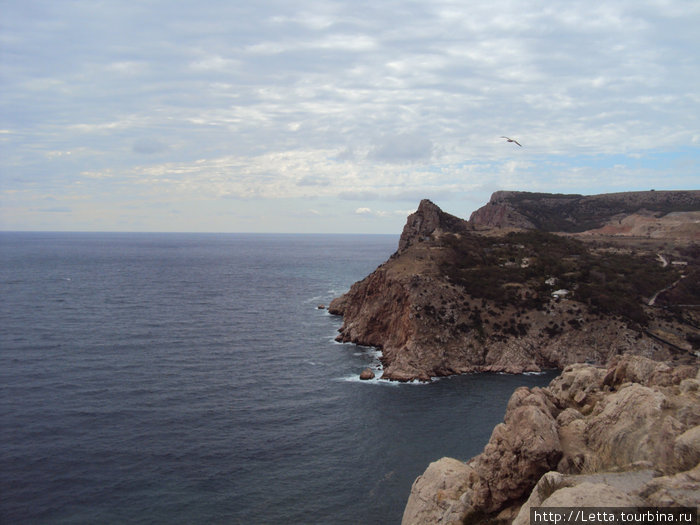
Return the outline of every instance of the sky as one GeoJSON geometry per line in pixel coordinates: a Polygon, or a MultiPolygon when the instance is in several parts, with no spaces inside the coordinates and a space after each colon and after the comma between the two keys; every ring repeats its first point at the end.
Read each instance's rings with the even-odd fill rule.
{"type": "Polygon", "coordinates": [[[448,212],[466,219],[498,189],[590,194],[651,189],[700,189],[700,2],[696,0],[470,0],[255,0],[133,0],[0,0],[0,230],[210,232],[400,233],[407,216],[427,197],[448,212]],[[507,142],[502,136],[514,137],[523,147],[507,142]]]}

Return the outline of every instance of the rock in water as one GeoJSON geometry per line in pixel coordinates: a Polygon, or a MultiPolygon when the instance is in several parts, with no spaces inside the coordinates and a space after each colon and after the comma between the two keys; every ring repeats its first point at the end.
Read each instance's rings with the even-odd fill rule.
{"type": "Polygon", "coordinates": [[[371,369],[367,368],[365,369],[364,369],[360,375],[360,379],[363,380],[370,380],[375,378],[375,374],[374,373],[371,369]]]}

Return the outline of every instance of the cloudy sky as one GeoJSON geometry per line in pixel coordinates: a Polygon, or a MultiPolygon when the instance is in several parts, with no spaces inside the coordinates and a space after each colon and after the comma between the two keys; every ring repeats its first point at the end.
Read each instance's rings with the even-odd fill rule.
{"type": "Polygon", "coordinates": [[[228,232],[360,232],[397,233],[422,198],[429,198],[449,212],[466,218],[498,189],[590,194],[645,189],[699,189],[700,177],[700,3],[696,0],[609,0],[598,2],[563,0],[255,0],[142,0],[0,0],[0,230],[197,231],[228,232]],[[502,134],[517,139],[523,147],[504,141],[502,134]]]}

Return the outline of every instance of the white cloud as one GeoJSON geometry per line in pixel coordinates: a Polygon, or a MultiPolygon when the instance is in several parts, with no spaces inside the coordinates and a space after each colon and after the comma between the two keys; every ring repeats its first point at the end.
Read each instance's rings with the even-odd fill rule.
{"type": "Polygon", "coordinates": [[[237,67],[240,65],[240,61],[222,57],[219,55],[208,55],[210,56],[205,56],[195,61],[191,62],[189,66],[194,70],[205,71],[227,71],[237,67]]]}
{"type": "Polygon", "coordinates": [[[113,0],[98,3],[78,1],[59,8],[47,0],[33,0],[29,10],[16,3],[7,4],[0,39],[4,52],[0,68],[4,90],[0,108],[0,185],[8,192],[47,185],[59,189],[81,181],[85,192],[125,199],[129,191],[148,189],[151,199],[179,199],[178,209],[188,209],[186,198],[211,203],[222,197],[251,200],[318,199],[318,212],[341,204],[349,215],[372,202],[365,219],[391,217],[394,202],[405,208],[425,197],[472,204],[479,192],[500,188],[598,192],[627,185],[657,186],[656,181],[681,184],[698,165],[697,116],[700,112],[699,3],[685,0],[615,0],[595,6],[558,0],[526,4],[509,0],[391,2],[347,1],[328,3],[304,0],[292,5],[259,3],[173,4],[158,0],[127,7],[113,0]],[[650,161],[654,153],[682,156],[673,166],[691,166],[674,179],[667,164],[650,161]],[[518,137],[523,149],[502,142],[501,135],[518,137]]]}

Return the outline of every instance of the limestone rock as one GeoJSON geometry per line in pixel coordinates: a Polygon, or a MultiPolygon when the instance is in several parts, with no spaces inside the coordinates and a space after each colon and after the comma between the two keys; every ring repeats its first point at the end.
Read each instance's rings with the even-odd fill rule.
{"type": "MultiPolygon", "coordinates": [[[[475,231],[473,225],[443,211],[429,200],[422,200],[416,212],[408,217],[396,252],[367,277],[355,283],[346,294],[333,300],[328,307],[329,313],[344,316],[337,340],[376,347],[382,351],[383,378],[404,381],[480,371],[521,373],[585,362],[605,364],[617,355],[636,354],[657,359],[670,359],[671,351],[629,319],[599,313],[590,301],[577,300],[575,283],[568,287],[572,291],[565,299],[553,298],[544,283],[552,278],[550,270],[537,263],[542,242],[559,246],[556,236],[549,234],[545,242],[536,235],[507,236],[475,231]],[[523,263],[535,273],[524,282],[510,271],[521,267],[523,263]]],[[[642,369],[620,372],[608,382],[614,388],[647,372],[642,369]]],[[[656,384],[675,384],[672,370],[658,370],[656,384]]],[[[580,245],[580,263],[603,257],[580,245]]],[[[594,401],[589,392],[579,393],[577,403],[582,409],[594,401]]],[[[620,297],[621,301],[638,301],[635,297],[620,297]]],[[[633,318],[638,319],[648,314],[638,311],[633,318]]],[[[582,267],[570,274],[589,271],[582,267]]],[[[496,199],[510,199],[505,193],[496,199]]],[[[644,265],[655,264],[645,259],[644,265]]]]}
{"type": "Polygon", "coordinates": [[[640,491],[640,496],[644,498],[648,506],[678,506],[697,507],[700,514],[700,463],[691,470],[654,479],[647,483],[645,487],[640,491]]]}
{"type": "Polygon", "coordinates": [[[521,388],[514,393],[508,406],[504,422],[495,427],[491,437],[482,454],[470,464],[479,476],[473,487],[472,507],[480,512],[490,513],[496,511],[506,502],[519,499],[531,489],[542,475],[556,466],[561,456],[561,448],[555,420],[551,412],[551,403],[542,390],[521,388]]]}
{"type": "Polygon", "coordinates": [[[366,368],[361,372],[360,376],[360,380],[370,380],[375,378],[375,374],[374,373],[371,369],[367,368],[366,368]]]}
{"type": "Polygon", "coordinates": [[[408,217],[399,241],[399,252],[403,251],[411,245],[429,238],[434,235],[446,232],[456,232],[469,229],[468,223],[464,220],[449,214],[443,211],[436,205],[428,199],[424,199],[420,203],[417,211],[408,217]]]}
{"type": "Polygon", "coordinates": [[[599,229],[602,233],[620,235],[637,235],[649,233],[649,219],[653,222],[654,233],[658,236],[674,232],[678,235],[684,235],[691,239],[698,239],[698,229],[690,230],[686,227],[692,219],[678,222],[671,217],[659,223],[657,215],[666,215],[671,210],[682,212],[700,209],[700,190],[686,191],[649,191],[627,192],[593,195],[536,193],[517,191],[496,191],[486,205],[472,213],[470,221],[476,228],[535,228],[547,231],[576,232],[599,229]],[[631,220],[622,221],[629,216],[631,220]],[[650,214],[651,210],[659,213],[650,214]]]}
{"type": "Polygon", "coordinates": [[[438,461],[431,463],[423,474],[413,484],[409,498],[403,514],[402,525],[412,525],[433,523],[456,524],[461,524],[467,507],[464,502],[460,499],[467,489],[473,473],[471,467],[460,461],[450,458],[443,458],[438,461]]]}
{"type": "Polygon", "coordinates": [[[675,439],[673,446],[673,450],[678,470],[687,470],[692,468],[700,463],[700,424],[686,431],[675,439]]]}
{"type": "Polygon", "coordinates": [[[555,492],[549,497],[542,502],[541,506],[546,507],[631,507],[644,505],[641,499],[631,496],[626,493],[607,484],[598,483],[585,482],[574,486],[563,488],[555,492]]]}
{"type": "Polygon", "coordinates": [[[439,523],[443,511],[473,522],[499,517],[510,521],[522,499],[530,497],[517,516],[514,523],[527,523],[529,506],[624,506],[699,505],[700,500],[700,394],[695,390],[681,387],[690,371],[680,371],[638,356],[624,356],[613,363],[607,370],[587,365],[571,365],[546,388],[519,388],[511,396],[503,423],[496,426],[483,452],[467,462],[468,469],[461,469],[462,480],[451,479],[450,505],[438,505],[438,490],[444,490],[444,485],[430,487],[431,476],[422,478],[419,487],[421,510],[420,517],[413,509],[404,523],[439,523]]]}
{"type": "MultiPolygon", "coordinates": [[[[616,496],[612,506],[624,505],[621,501],[641,503],[641,498],[637,495],[658,473],[652,470],[643,470],[630,472],[581,475],[565,475],[558,472],[549,472],[542,476],[532,491],[526,503],[522,506],[513,522],[513,525],[529,525],[529,509],[546,506],[559,506],[564,499],[577,500],[587,497],[586,492],[592,487],[596,487],[593,493],[608,493],[598,501],[600,502],[582,503],[581,506],[587,506],[598,507],[603,506],[608,494],[616,496]],[[568,491],[561,493],[561,489],[578,487],[584,485],[575,491],[568,491]]],[[[578,503],[571,503],[572,506],[578,506],[578,503]]]]}

